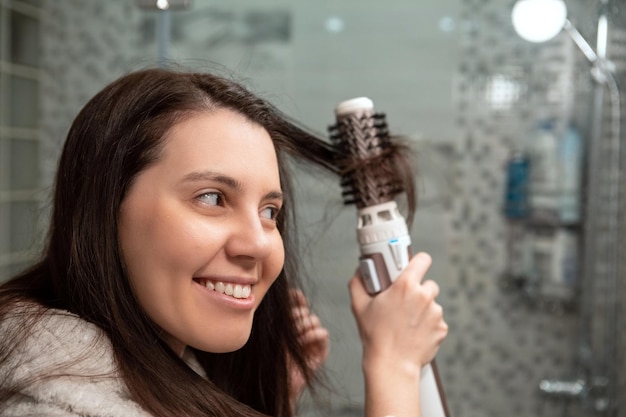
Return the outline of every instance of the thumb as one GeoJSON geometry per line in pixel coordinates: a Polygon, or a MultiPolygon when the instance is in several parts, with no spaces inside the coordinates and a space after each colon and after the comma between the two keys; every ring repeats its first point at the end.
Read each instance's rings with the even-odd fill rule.
{"type": "Polygon", "coordinates": [[[419,252],[412,258],[407,266],[397,279],[396,281],[403,281],[407,283],[415,280],[418,284],[424,281],[425,276],[432,263],[432,259],[430,255],[424,252],[419,252]]]}
{"type": "Polygon", "coordinates": [[[349,282],[349,289],[352,301],[352,308],[354,312],[361,311],[367,304],[371,300],[372,296],[367,292],[359,273],[357,268],[355,274],[349,282]]]}

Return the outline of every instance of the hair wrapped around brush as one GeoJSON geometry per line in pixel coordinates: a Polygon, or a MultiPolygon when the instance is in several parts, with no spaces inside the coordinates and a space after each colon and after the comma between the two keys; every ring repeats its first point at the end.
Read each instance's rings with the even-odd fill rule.
{"type": "Polygon", "coordinates": [[[408,211],[407,218],[409,225],[413,218],[417,203],[417,195],[415,189],[415,175],[411,160],[411,151],[405,137],[390,135],[385,114],[367,110],[338,117],[336,124],[329,127],[330,138],[335,148],[335,165],[341,176],[342,195],[345,204],[356,204],[358,209],[390,201],[400,194],[405,193],[408,211]]]}

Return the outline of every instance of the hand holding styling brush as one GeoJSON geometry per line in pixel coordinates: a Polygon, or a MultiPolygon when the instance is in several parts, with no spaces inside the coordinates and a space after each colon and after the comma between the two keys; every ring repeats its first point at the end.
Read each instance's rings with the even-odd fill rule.
{"type": "MultiPolygon", "coordinates": [[[[400,193],[406,193],[411,216],[416,206],[410,168],[402,157],[402,147],[390,138],[384,114],[375,113],[371,100],[361,97],[340,103],[336,109],[337,123],[329,129],[338,157],[336,163],[341,175],[344,200],[345,204],[356,204],[358,211],[357,233],[361,255],[359,264],[360,280],[353,279],[350,284],[353,311],[357,319],[364,349],[364,368],[366,375],[367,398],[378,398],[377,391],[389,388],[389,384],[402,384],[411,380],[410,373],[417,368],[419,389],[419,407],[423,417],[449,417],[433,357],[448,330],[442,318],[441,307],[433,301],[439,292],[438,286],[432,281],[421,282],[430,264],[430,256],[420,253],[410,261],[410,238],[406,222],[393,198],[400,193]]],[[[411,415],[415,402],[410,398],[395,398],[367,407],[374,415],[381,412],[389,414],[385,407],[393,406],[396,413],[411,415]]]]}
{"type": "Polygon", "coordinates": [[[432,281],[421,282],[431,262],[430,257],[422,252],[413,258],[405,270],[389,288],[374,297],[367,293],[360,276],[354,276],[350,282],[353,312],[356,318],[363,347],[363,367],[366,391],[366,416],[427,417],[440,417],[448,414],[443,397],[439,392],[431,363],[439,345],[447,333],[447,327],[442,319],[441,307],[434,302],[439,287],[432,281]]]}

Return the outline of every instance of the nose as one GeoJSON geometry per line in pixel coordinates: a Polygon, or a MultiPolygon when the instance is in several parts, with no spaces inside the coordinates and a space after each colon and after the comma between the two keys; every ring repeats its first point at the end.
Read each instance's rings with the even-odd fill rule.
{"type": "Polygon", "coordinates": [[[245,213],[233,219],[232,231],[226,245],[226,251],[229,256],[242,259],[248,259],[252,261],[262,260],[266,258],[270,255],[272,249],[271,244],[271,236],[272,230],[267,229],[262,222],[258,212],[250,210],[250,213],[245,213]]]}

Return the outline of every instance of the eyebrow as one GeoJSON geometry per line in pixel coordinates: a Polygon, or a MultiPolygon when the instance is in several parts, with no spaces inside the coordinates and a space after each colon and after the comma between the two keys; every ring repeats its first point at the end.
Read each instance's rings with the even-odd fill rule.
{"type": "Polygon", "coordinates": [[[241,191],[243,188],[242,183],[233,178],[222,174],[209,171],[201,171],[199,172],[193,172],[188,174],[183,177],[182,181],[185,182],[213,181],[223,184],[230,188],[234,189],[237,191],[241,191]]]}
{"type": "MultiPolygon", "coordinates": [[[[214,181],[222,184],[238,192],[242,192],[244,187],[241,182],[229,176],[209,171],[202,171],[198,172],[193,172],[188,174],[183,177],[182,182],[214,181]]],[[[284,200],[284,195],[280,190],[275,190],[267,193],[264,197],[264,199],[277,199],[284,200]]]]}

